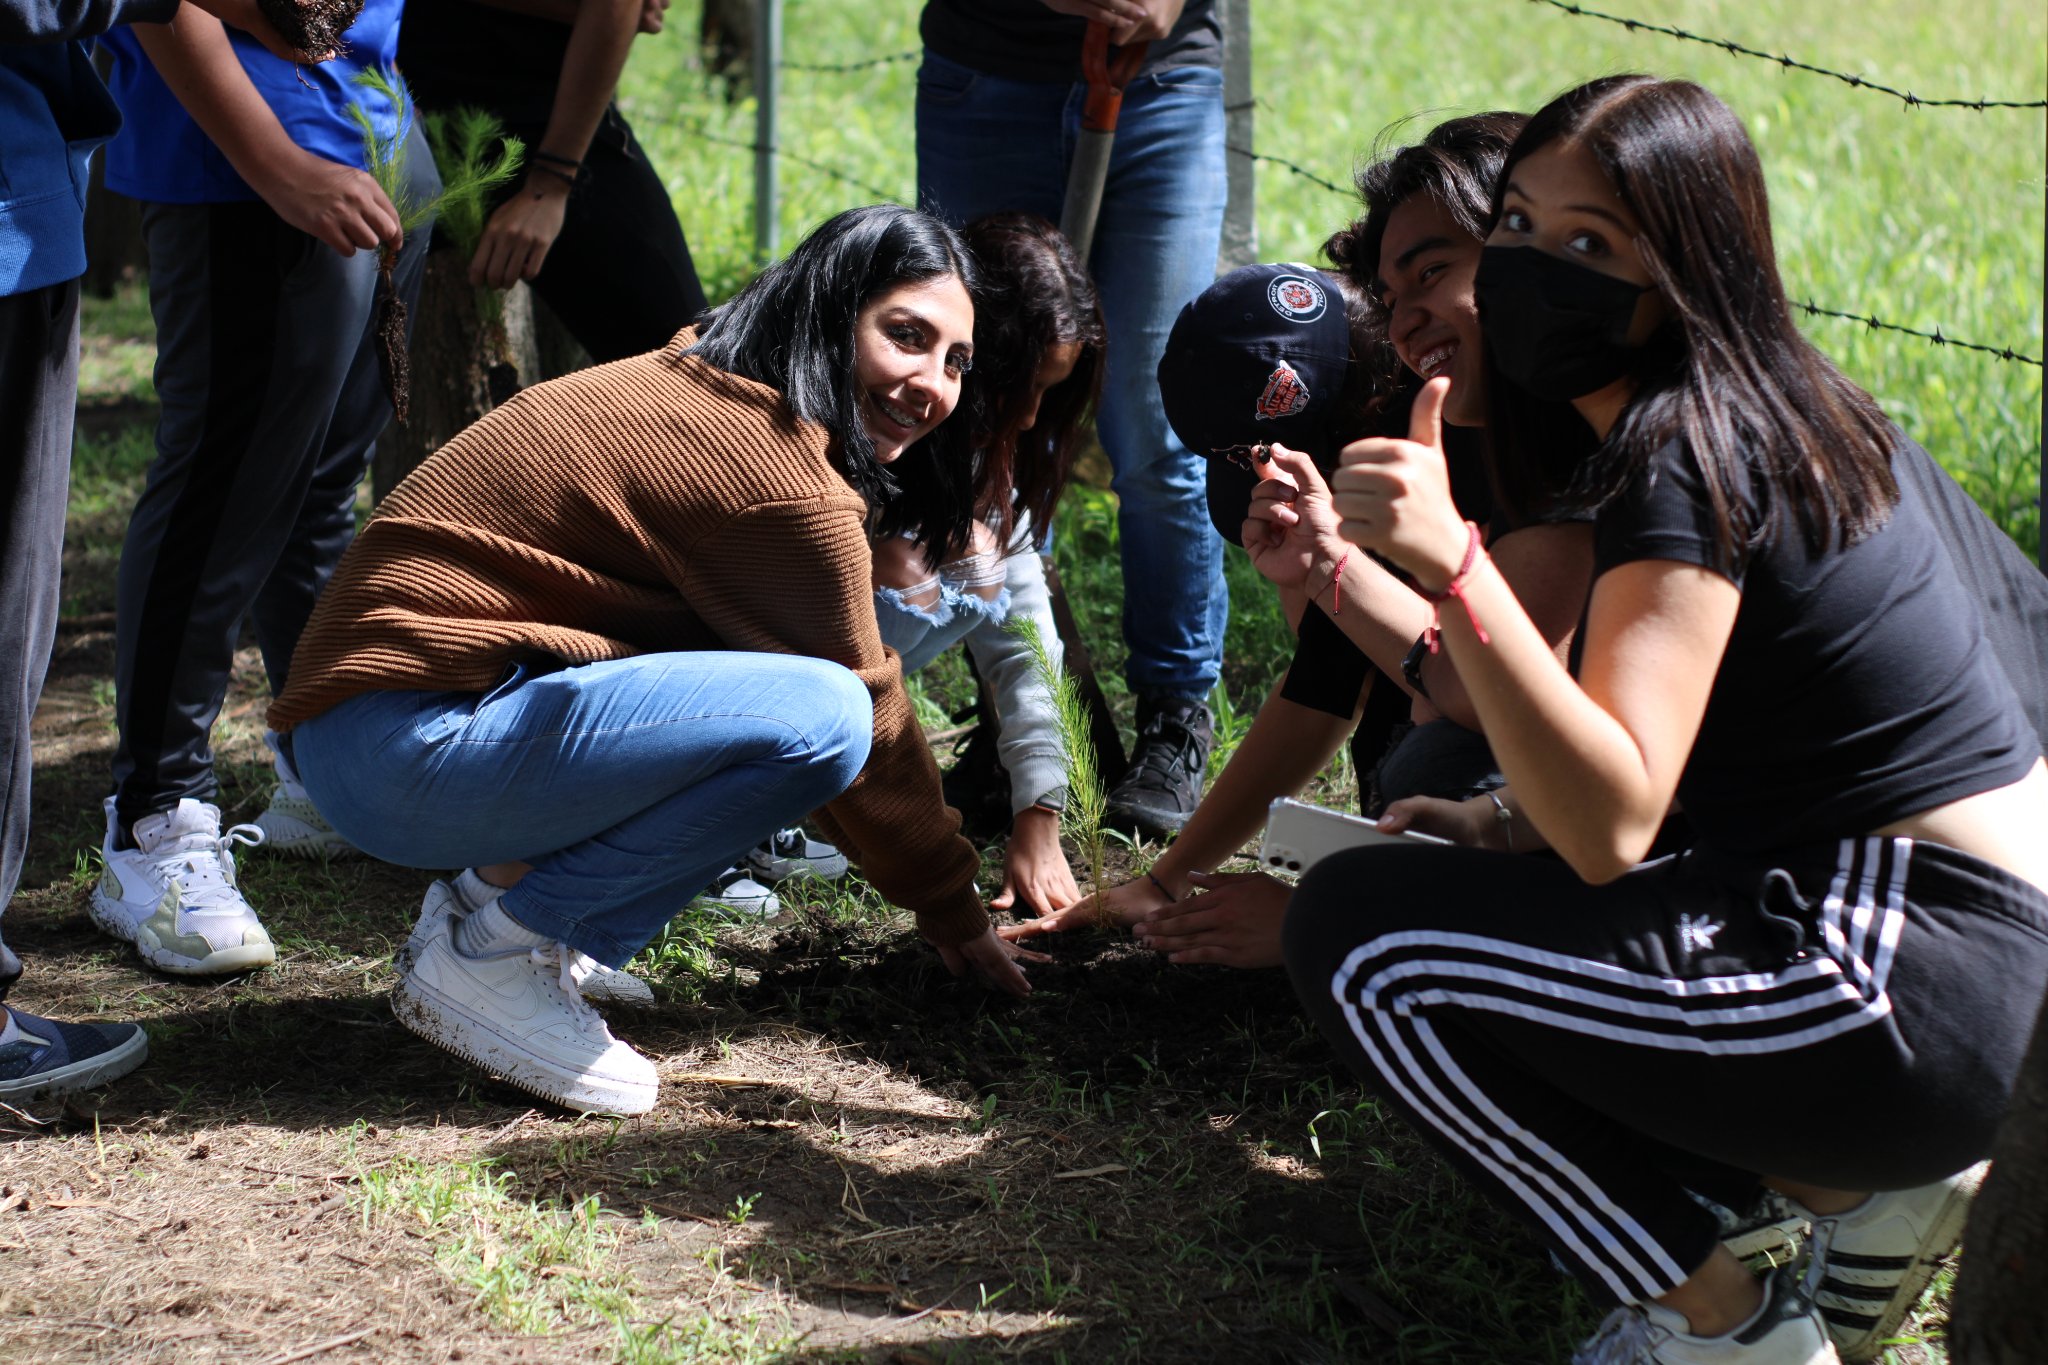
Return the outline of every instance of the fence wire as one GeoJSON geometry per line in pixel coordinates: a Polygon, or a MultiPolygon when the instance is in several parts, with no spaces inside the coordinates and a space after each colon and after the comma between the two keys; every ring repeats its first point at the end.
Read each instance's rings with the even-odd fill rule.
{"type": "Polygon", "coordinates": [[[1716,48],[1734,55],[1763,60],[1790,69],[1832,78],[1856,88],[1892,96],[1915,108],[1963,108],[1982,112],[1993,109],[2048,109],[2048,100],[2019,100],[1927,98],[1854,74],[1818,66],[1781,54],[1772,54],[1729,40],[1695,34],[1682,29],[1594,10],[1568,0],[1529,0],[1572,16],[1595,19],[1622,26],[1630,32],[1645,31],[1716,48]]]}

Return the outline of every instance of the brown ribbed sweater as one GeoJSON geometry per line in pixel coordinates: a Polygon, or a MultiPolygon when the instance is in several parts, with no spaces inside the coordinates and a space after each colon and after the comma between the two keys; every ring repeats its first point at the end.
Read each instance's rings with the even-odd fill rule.
{"type": "Polygon", "coordinates": [[[841,663],[862,678],[873,698],[874,738],[868,763],[850,788],[816,818],[883,895],[914,912],[926,938],[951,946],[981,935],[988,922],[974,883],[980,861],[941,797],[937,770],[909,704],[897,658],[884,652],[875,621],[864,503],[829,462],[827,432],[795,418],[777,392],[679,353],[695,336],[687,331],[665,350],[596,367],[527,390],[451,440],[389,493],[343,558],[295,649],[288,685],[269,710],[270,725],[282,732],[356,694],[382,688],[487,692],[512,661],[542,654],[577,664],[664,651],[723,649],[804,655],[841,663]]]}

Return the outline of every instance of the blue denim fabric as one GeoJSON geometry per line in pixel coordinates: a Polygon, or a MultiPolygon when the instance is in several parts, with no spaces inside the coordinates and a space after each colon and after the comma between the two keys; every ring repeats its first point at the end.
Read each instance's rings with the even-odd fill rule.
{"type": "Polygon", "coordinates": [[[1012,594],[1005,588],[991,601],[941,581],[939,601],[926,608],[906,602],[904,592],[883,586],[875,590],[875,614],[883,645],[897,649],[906,678],[917,672],[954,644],[962,641],[984,624],[1001,625],[1009,615],[1012,594]]]}
{"type": "Polygon", "coordinates": [[[621,966],[721,871],[776,829],[791,826],[844,791],[867,761],[874,726],[869,693],[851,671],[825,660],[763,653],[689,652],[645,656],[543,672],[517,667],[488,694],[388,690],[362,694],[300,725],[292,734],[294,761],[313,801],[338,831],[374,857],[410,867],[451,868],[524,860],[534,868],[503,900],[518,922],[612,966],[621,966]]]}
{"type": "MultiPolygon", "coordinates": [[[[1099,287],[1110,341],[1097,431],[1113,467],[1125,591],[1123,624],[1131,686],[1175,695],[1205,697],[1219,675],[1228,609],[1221,542],[1207,518],[1205,460],[1182,447],[1164,417],[1155,372],[1178,309],[1213,280],[1226,193],[1225,124],[1220,70],[1178,66],[1132,81],[1124,97],[1089,268],[1099,287]]],[[[1022,209],[1058,222],[1086,88],[1080,84],[1021,82],[986,75],[926,51],[919,74],[916,127],[920,205],[956,223],[997,210],[1022,209]]]]}

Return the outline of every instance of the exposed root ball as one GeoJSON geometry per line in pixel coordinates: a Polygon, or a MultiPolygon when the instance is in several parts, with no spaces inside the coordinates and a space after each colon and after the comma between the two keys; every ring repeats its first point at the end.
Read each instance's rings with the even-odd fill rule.
{"type": "Polygon", "coordinates": [[[335,51],[340,47],[343,35],[355,22],[363,6],[363,0],[257,0],[257,7],[286,41],[310,56],[318,56],[335,51]]]}
{"type": "Polygon", "coordinates": [[[410,383],[410,360],[407,336],[407,309],[403,299],[387,286],[378,304],[376,327],[381,368],[396,420],[404,424],[409,418],[410,383]]]}

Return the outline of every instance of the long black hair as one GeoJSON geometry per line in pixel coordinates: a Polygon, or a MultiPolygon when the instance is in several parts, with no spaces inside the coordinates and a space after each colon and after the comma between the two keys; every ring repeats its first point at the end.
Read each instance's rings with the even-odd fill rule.
{"type": "Polygon", "coordinates": [[[983,286],[975,296],[975,366],[972,377],[974,439],[980,456],[976,514],[995,517],[1002,544],[1007,547],[1014,533],[1016,511],[1028,513],[1035,535],[1045,536],[1080,442],[1083,421],[1100,396],[1106,335],[1095,285],[1069,242],[1053,224],[1034,214],[1010,210],[976,219],[962,228],[962,236],[981,266],[983,286]],[[1035,375],[1048,349],[1061,343],[1080,347],[1071,375],[1044,394],[1033,426],[1021,430],[1035,375]]]}
{"type": "Polygon", "coordinates": [[[704,315],[692,354],[724,370],[778,390],[796,416],[822,425],[832,435],[834,459],[843,477],[868,503],[876,535],[908,532],[927,544],[953,546],[964,543],[973,512],[974,458],[968,423],[946,420],[888,467],[879,462],[860,414],[861,400],[854,374],[856,322],[864,305],[893,287],[951,276],[960,280],[971,296],[981,285],[979,270],[959,234],[940,219],[902,206],[880,204],[844,210],[822,224],[727,302],[704,315]]]}
{"type": "MultiPolygon", "coordinates": [[[[1889,463],[1896,433],[1874,402],[1798,332],[1778,273],[1764,175],[1753,145],[1736,114],[1712,93],[1691,82],[1624,75],[1600,78],[1562,94],[1532,117],[1507,155],[1492,209],[1496,220],[1513,165],[1551,143],[1570,142],[1589,151],[1642,229],[1634,243],[1671,316],[1638,354],[1636,394],[1601,448],[1582,468],[1570,496],[1594,508],[1625,492],[1660,448],[1682,439],[1701,468],[1724,564],[1738,564],[1790,515],[1813,550],[1858,540],[1883,524],[1899,496],[1889,463]]],[[[1537,469],[1517,413],[1533,402],[1500,374],[1488,359],[1489,435],[1511,499],[1526,505],[1556,492],[1537,469]]]]}

